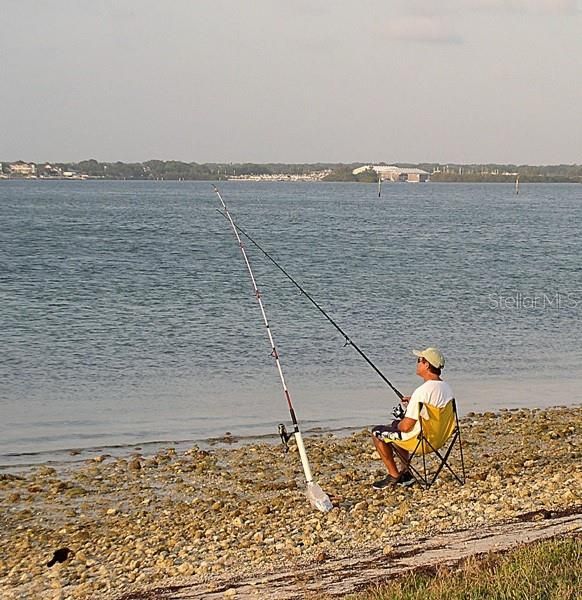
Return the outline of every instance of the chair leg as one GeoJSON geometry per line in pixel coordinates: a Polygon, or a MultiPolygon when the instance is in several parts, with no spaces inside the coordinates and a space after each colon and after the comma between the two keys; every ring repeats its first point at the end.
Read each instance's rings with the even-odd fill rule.
{"type": "MultiPolygon", "coordinates": [[[[401,458],[406,470],[410,472],[415,479],[423,488],[428,489],[427,486],[428,483],[426,475],[426,466],[424,470],[424,475],[412,465],[412,461],[421,445],[422,441],[421,438],[417,443],[413,451],[409,453],[407,459],[400,454],[400,450],[397,445],[394,445],[394,449],[398,452],[399,457],[401,458]]],[[[423,459],[424,461],[424,454],[423,459]]]]}
{"type": "Polygon", "coordinates": [[[454,446],[456,436],[455,436],[443,458],[437,450],[435,453],[438,457],[441,462],[431,482],[431,486],[432,485],[440,473],[442,469],[446,466],[449,471],[457,481],[459,484],[463,485],[464,483],[451,468],[447,461],[454,446]]]}
{"type": "Polygon", "coordinates": [[[464,461],[462,442],[461,434],[458,415],[456,403],[456,399],[453,399],[453,408],[455,417],[456,425],[456,430],[459,440],[460,455],[461,461],[461,465],[463,477],[462,485],[464,485],[466,481],[466,477],[464,461]]]}
{"type": "Polygon", "coordinates": [[[409,471],[420,486],[421,485],[424,489],[428,489],[427,485],[428,483],[422,473],[418,470],[411,464],[409,464],[408,467],[409,471]]]}
{"type": "Polygon", "coordinates": [[[424,479],[425,487],[428,490],[430,486],[428,479],[426,463],[426,453],[423,452],[422,456],[423,462],[424,479]]]}
{"type": "Polygon", "coordinates": [[[458,430],[454,435],[444,456],[444,458],[439,452],[435,450],[435,454],[437,455],[441,462],[441,463],[433,481],[436,479],[436,475],[438,475],[442,469],[445,465],[449,471],[457,481],[460,485],[464,485],[465,481],[464,468],[463,466],[463,479],[460,479],[458,475],[456,474],[448,463],[448,459],[453,449],[459,434],[458,430]]]}
{"type": "Polygon", "coordinates": [[[430,481],[427,471],[425,454],[423,454],[423,464],[424,474],[423,483],[425,488],[429,489],[436,480],[442,469],[446,467],[460,485],[464,485],[465,479],[464,463],[462,459],[463,479],[458,476],[447,462],[450,455],[459,436],[459,431],[457,430],[454,434],[452,439],[444,456],[430,444],[429,440],[425,440],[425,443],[429,446],[431,450],[438,458],[440,462],[436,472],[431,476],[430,481]]]}
{"type": "Polygon", "coordinates": [[[463,452],[461,436],[460,430],[457,426],[457,431],[458,435],[460,452],[461,464],[463,479],[462,484],[465,484],[466,480],[466,476],[465,469],[463,452]]]}

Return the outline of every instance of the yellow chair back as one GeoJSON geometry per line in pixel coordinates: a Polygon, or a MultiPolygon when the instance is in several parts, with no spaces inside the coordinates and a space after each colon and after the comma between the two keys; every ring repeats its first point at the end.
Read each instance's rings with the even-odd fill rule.
{"type": "Polygon", "coordinates": [[[429,454],[435,450],[439,450],[447,441],[455,430],[456,424],[456,417],[454,408],[455,404],[454,400],[447,403],[445,407],[439,408],[426,404],[422,405],[420,412],[421,432],[416,436],[407,440],[395,440],[391,442],[409,452],[416,451],[416,455],[429,454]],[[422,434],[423,441],[419,445],[419,438],[422,434]]]}

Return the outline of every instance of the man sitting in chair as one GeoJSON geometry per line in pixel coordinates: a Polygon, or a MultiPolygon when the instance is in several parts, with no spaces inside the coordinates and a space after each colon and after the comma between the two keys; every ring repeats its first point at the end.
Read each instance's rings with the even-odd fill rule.
{"type": "Polygon", "coordinates": [[[415,481],[411,473],[406,469],[400,472],[397,467],[395,460],[394,451],[398,453],[404,465],[408,465],[409,453],[391,442],[397,440],[406,440],[417,436],[420,431],[420,407],[419,403],[426,404],[439,408],[444,408],[454,397],[453,392],[449,384],[440,378],[441,370],[445,364],[444,356],[438,349],[430,347],[422,351],[412,351],[417,357],[416,374],[423,379],[424,383],[415,390],[411,396],[406,396],[402,399],[402,403],[406,408],[403,418],[395,420],[389,425],[381,425],[373,427],[372,436],[374,444],[388,472],[388,476],[373,483],[373,489],[382,489],[395,484],[406,486],[412,485],[415,481]]]}

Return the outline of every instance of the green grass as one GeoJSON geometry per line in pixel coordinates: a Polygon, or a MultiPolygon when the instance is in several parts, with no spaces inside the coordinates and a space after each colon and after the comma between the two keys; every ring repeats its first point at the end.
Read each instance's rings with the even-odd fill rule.
{"type": "Polygon", "coordinates": [[[573,600],[582,598],[582,538],[563,538],[524,546],[506,554],[491,554],[484,557],[467,560],[456,568],[440,568],[434,573],[417,572],[408,574],[366,592],[350,596],[351,600],[512,600],[573,600]]]}

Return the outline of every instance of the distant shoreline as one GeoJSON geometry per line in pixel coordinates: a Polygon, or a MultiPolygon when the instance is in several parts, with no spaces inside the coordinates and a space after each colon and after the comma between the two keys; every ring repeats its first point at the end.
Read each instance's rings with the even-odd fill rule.
{"type": "MultiPolygon", "coordinates": [[[[95,181],[138,182],[212,182],[221,183],[226,181],[230,182],[257,183],[348,183],[359,184],[364,183],[376,185],[376,183],[367,181],[347,181],[339,179],[322,179],[318,178],[282,176],[278,177],[236,177],[220,179],[157,178],[146,179],[130,178],[85,176],[73,177],[0,177],[0,182],[5,181],[95,181]]],[[[500,178],[482,179],[470,179],[466,178],[460,179],[451,178],[447,179],[432,179],[422,184],[465,183],[500,184],[511,185],[515,184],[515,179],[500,178]]],[[[578,179],[571,178],[567,179],[562,179],[550,177],[520,178],[520,184],[582,184],[582,178],[578,179]]],[[[410,185],[410,182],[399,182],[383,181],[382,185],[410,185]]]]}
{"type": "Polygon", "coordinates": [[[545,165],[486,164],[420,163],[395,163],[391,165],[381,162],[376,164],[319,162],[311,163],[201,163],[170,160],[153,160],[132,163],[116,162],[102,162],[91,159],[77,162],[54,162],[0,161],[0,178],[20,179],[79,180],[90,179],[113,180],[240,181],[285,181],[292,182],[307,181],[378,183],[379,176],[385,182],[407,182],[499,183],[582,183],[582,165],[571,164],[545,165]]]}

